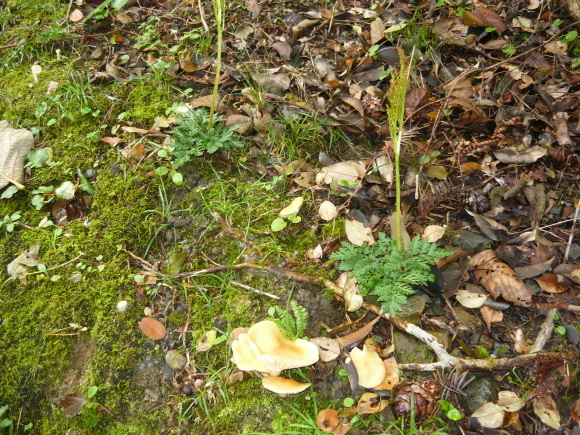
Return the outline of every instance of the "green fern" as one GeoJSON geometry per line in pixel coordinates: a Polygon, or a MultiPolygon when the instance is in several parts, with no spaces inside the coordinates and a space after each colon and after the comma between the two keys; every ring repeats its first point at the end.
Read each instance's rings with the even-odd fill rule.
{"type": "Polygon", "coordinates": [[[308,314],[306,309],[293,300],[289,302],[293,315],[288,311],[278,306],[271,307],[268,311],[269,314],[278,325],[282,331],[286,334],[288,338],[293,339],[302,337],[307,325],[308,314]]]}
{"type": "Polygon", "coordinates": [[[434,260],[452,254],[449,251],[439,248],[434,244],[415,236],[408,245],[399,251],[395,240],[388,238],[381,232],[376,243],[372,245],[357,246],[343,241],[341,249],[333,254],[330,258],[341,261],[339,267],[343,271],[350,271],[350,276],[355,278],[364,296],[371,295],[377,296],[383,311],[394,315],[407,300],[407,296],[414,293],[413,286],[425,285],[434,279],[430,271],[430,265],[434,264],[434,260]]]}

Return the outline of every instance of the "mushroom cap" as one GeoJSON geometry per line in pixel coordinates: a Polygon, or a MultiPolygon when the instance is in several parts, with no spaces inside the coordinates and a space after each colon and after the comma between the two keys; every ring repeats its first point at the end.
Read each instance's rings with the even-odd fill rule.
{"type": "Polygon", "coordinates": [[[262,372],[267,372],[268,368],[257,359],[257,355],[255,351],[256,347],[251,341],[247,333],[243,333],[238,336],[238,339],[233,341],[231,345],[233,354],[232,358],[232,362],[236,364],[240,370],[250,371],[255,370],[262,372]]]}
{"type": "Polygon", "coordinates": [[[276,376],[283,370],[287,369],[307,366],[316,363],[319,359],[318,347],[314,344],[306,340],[301,339],[287,340],[275,322],[267,320],[255,324],[248,330],[248,335],[252,343],[257,347],[258,355],[258,361],[269,368],[268,373],[276,376]]]}
{"type": "Polygon", "coordinates": [[[308,383],[300,383],[291,379],[275,376],[270,376],[262,378],[262,385],[267,389],[276,393],[281,394],[295,394],[303,391],[308,388],[312,384],[308,383]]]}
{"type": "Polygon", "coordinates": [[[355,348],[350,352],[350,356],[354,364],[358,374],[359,381],[359,385],[365,388],[374,388],[381,384],[385,378],[387,371],[382,359],[380,357],[377,352],[367,349],[366,344],[363,349],[355,348]]]}

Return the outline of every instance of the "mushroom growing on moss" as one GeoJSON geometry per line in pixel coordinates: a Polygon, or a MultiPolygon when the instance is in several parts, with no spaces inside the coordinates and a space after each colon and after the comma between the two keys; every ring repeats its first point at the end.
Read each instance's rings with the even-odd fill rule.
{"type": "Polygon", "coordinates": [[[233,355],[232,360],[241,370],[255,370],[273,376],[278,376],[282,370],[307,366],[316,363],[319,359],[318,349],[316,345],[306,340],[300,339],[289,340],[285,338],[281,330],[275,322],[267,320],[255,324],[245,333],[240,334],[232,344],[233,355]]]}
{"type": "Polygon", "coordinates": [[[364,345],[363,350],[356,348],[350,351],[350,355],[358,374],[358,381],[359,385],[365,388],[375,388],[383,382],[387,373],[385,365],[377,352],[368,349],[366,345],[364,345]]]}

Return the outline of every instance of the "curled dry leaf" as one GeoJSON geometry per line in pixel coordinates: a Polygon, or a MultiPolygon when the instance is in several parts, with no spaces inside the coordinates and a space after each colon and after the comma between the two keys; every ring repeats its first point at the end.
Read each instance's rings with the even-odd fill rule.
{"type": "Polygon", "coordinates": [[[547,150],[539,146],[535,146],[526,149],[521,152],[518,151],[514,148],[507,148],[493,151],[494,155],[501,163],[508,164],[530,164],[535,162],[545,155],[547,154],[547,150]]]}
{"type": "Polygon", "coordinates": [[[505,414],[504,409],[500,406],[494,403],[490,402],[486,402],[472,414],[472,418],[475,418],[483,427],[490,428],[497,428],[501,426],[504,420],[505,414]]]}
{"type": "Polygon", "coordinates": [[[516,353],[521,354],[529,353],[531,347],[528,343],[525,337],[523,330],[519,327],[516,331],[514,341],[514,349],[516,353]]]}
{"type": "Polygon", "coordinates": [[[509,412],[516,412],[525,406],[526,402],[525,400],[517,396],[517,394],[511,391],[506,390],[498,392],[498,400],[495,402],[506,411],[509,412]]]}
{"type": "Polygon", "coordinates": [[[77,393],[73,393],[65,396],[59,403],[63,410],[67,418],[71,418],[77,415],[82,409],[86,401],[84,395],[77,393]]]}
{"type": "Polygon", "coordinates": [[[328,221],[329,221],[335,218],[338,214],[336,206],[331,202],[329,201],[325,201],[320,204],[319,211],[320,216],[323,220],[328,221]]]}
{"type": "Polygon", "coordinates": [[[444,226],[436,225],[428,225],[424,230],[422,236],[423,239],[427,239],[428,241],[432,243],[436,242],[441,239],[444,235],[446,230],[444,226]]]}
{"type": "Polygon", "coordinates": [[[150,317],[144,317],[139,323],[139,327],[144,334],[149,338],[156,340],[160,340],[165,337],[166,333],[166,328],[162,323],[157,320],[150,317]]]}
{"type": "Polygon", "coordinates": [[[500,310],[486,306],[481,306],[481,314],[489,330],[491,330],[491,324],[501,322],[503,319],[503,312],[500,310]]]}
{"type": "Polygon", "coordinates": [[[551,396],[541,396],[533,398],[533,408],[535,413],[540,419],[543,423],[552,428],[557,430],[560,426],[560,414],[554,401],[551,396]]]}
{"type": "Polygon", "coordinates": [[[345,409],[345,413],[351,414],[351,412],[355,414],[371,414],[380,412],[387,406],[388,402],[387,400],[381,399],[379,395],[375,393],[366,392],[362,395],[357,404],[353,407],[345,409]]]}
{"type": "Polygon", "coordinates": [[[315,344],[318,347],[320,358],[323,362],[327,362],[332,361],[336,359],[340,353],[340,346],[337,339],[334,339],[326,337],[318,337],[310,339],[310,342],[315,344]]]}
{"type": "Polygon", "coordinates": [[[345,161],[347,162],[341,162],[324,167],[320,171],[316,178],[317,183],[322,183],[329,184],[333,181],[339,182],[342,181],[353,182],[365,177],[366,173],[364,166],[357,162],[345,161]]]}
{"type": "Polygon", "coordinates": [[[529,306],[532,298],[532,292],[516,274],[510,266],[496,256],[493,250],[485,250],[473,256],[468,265],[476,281],[484,287],[491,295],[495,299],[500,296],[506,300],[521,306],[529,306]]]}
{"type": "MultiPolygon", "coordinates": [[[[14,129],[8,121],[4,120],[0,122],[0,173],[6,177],[19,183],[22,183],[24,176],[24,165],[26,156],[31,150],[34,143],[34,139],[32,134],[29,130],[23,129],[14,129]]],[[[0,190],[8,185],[8,181],[2,177],[0,180],[0,190]]]]}
{"type": "Polygon", "coordinates": [[[331,432],[334,432],[341,424],[339,417],[338,411],[331,409],[324,409],[319,412],[317,419],[317,425],[320,430],[331,432]]]}
{"type": "Polygon", "coordinates": [[[569,287],[559,282],[556,275],[552,273],[550,273],[535,279],[535,280],[540,286],[543,290],[549,293],[555,294],[559,293],[563,293],[569,290],[569,287]]]}

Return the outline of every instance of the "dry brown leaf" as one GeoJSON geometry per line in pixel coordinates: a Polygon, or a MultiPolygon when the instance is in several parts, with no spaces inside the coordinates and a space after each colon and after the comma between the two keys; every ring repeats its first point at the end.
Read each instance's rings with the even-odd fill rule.
{"type": "Polygon", "coordinates": [[[378,390],[386,390],[390,391],[400,382],[399,375],[399,369],[398,364],[394,356],[393,357],[383,360],[387,373],[383,382],[373,389],[378,390]]]}
{"type": "Polygon", "coordinates": [[[336,182],[345,181],[352,182],[365,177],[366,173],[365,169],[361,164],[357,162],[346,161],[330,165],[322,168],[317,176],[317,182],[329,184],[333,181],[338,181],[336,182]]]}
{"type": "Polygon", "coordinates": [[[505,415],[505,411],[498,405],[494,403],[490,402],[486,402],[472,414],[472,418],[475,418],[483,427],[490,428],[497,428],[501,426],[504,420],[505,415]]]}
{"type": "Polygon", "coordinates": [[[473,256],[468,265],[471,270],[476,281],[482,285],[491,294],[494,299],[501,296],[506,300],[521,306],[529,306],[532,298],[532,292],[516,274],[510,266],[496,256],[493,250],[485,250],[473,256]]]}
{"type": "MultiPolygon", "coordinates": [[[[24,165],[26,156],[32,149],[34,142],[33,134],[29,130],[23,129],[14,129],[8,121],[4,120],[0,122],[0,173],[6,177],[19,183],[22,183],[24,179],[24,165]]],[[[9,184],[4,178],[0,178],[0,190],[9,184]]]]}
{"type": "Polygon", "coordinates": [[[383,22],[380,18],[378,18],[371,22],[370,29],[371,44],[375,44],[379,41],[384,38],[384,34],[385,26],[383,22]]]}
{"type": "Polygon", "coordinates": [[[355,109],[363,119],[365,116],[364,107],[362,103],[359,99],[353,97],[345,96],[346,97],[341,97],[341,100],[349,105],[355,109]]]}
{"type": "Polygon", "coordinates": [[[493,10],[488,8],[478,8],[473,11],[474,15],[481,20],[484,25],[481,27],[493,27],[497,29],[496,32],[500,35],[507,30],[507,26],[503,18],[493,10]]]}
{"type": "Polygon", "coordinates": [[[535,413],[540,419],[543,423],[550,427],[554,429],[559,429],[560,425],[560,414],[554,401],[551,396],[541,396],[533,398],[533,408],[535,413]]]}
{"type": "Polygon", "coordinates": [[[86,401],[85,397],[79,393],[73,393],[65,396],[59,403],[63,410],[67,418],[71,418],[77,415],[82,409],[86,401]]]}
{"type": "Polygon", "coordinates": [[[445,86],[445,90],[449,93],[449,97],[460,100],[469,99],[473,96],[473,88],[470,77],[459,77],[454,79],[445,86]]]}
{"type": "Polygon", "coordinates": [[[481,27],[485,27],[483,21],[470,11],[464,10],[461,15],[462,20],[465,25],[470,26],[481,27]]]}
{"type": "Polygon", "coordinates": [[[445,232],[445,227],[438,225],[428,225],[424,230],[422,235],[422,239],[426,239],[432,243],[436,242],[444,236],[445,232]]]}
{"type": "Polygon", "coordinates": [[[316,337],[309,340],[314,343],[318,348],[321,361],[326,362],[333,361],[339,356],[340,352],[340,346],[338,340],[339,339],[335,339],[326,337],[316,337]]]}
{"type": "Polygon", "coordinates": [[[495,402],[500,406],[506,411],[512,413],[518,411],[525,406],[526,402],[527,401],[517,396],[517,394],[511,391],[505,390],[498,392],[498,400],[495,402]]]}
{"type": "Polygon", "coordinates": [[[291,47],[287,42],[279,41],[274,43],[271,47],[275,49],[278,53],[281,59],[288,60],[291,58],[291,51],[292,51],[291,47]]]}
{"type": "Polygon", "coordinates": [[[341,426],[341,421],[339,417],[338,411],[331,409],[324,409],[319,412],[317,419],[317,425],[319,429],[324,431],[333,432],[341,426]]]}
{"type": "Polygon", "coordinates": [[[254,14],[259,14],[261,10],[261,7],[257,0],[245,0],[245,5],[248,11],[254,14]]]}
{"type": "Polygon", "coordinates": [[[495,156],[501,163],[508,164],[530,164],[535,162],[542,157],[547,154],[547,150],[539,146],[535,146],[526,149],[521,152],[513,148],[506,148],[499,150],[494,150],[493,152],[495,156]]]}
{"type": "Polygon", "coordinates": [[[379,395],[375,393],[371,393],[367,392],[362,395],[357,405],[352,408],[353,411],[358,414],[371,414],[379,412],[383,410],[387,406],[388,402],[387,400],[382,400],[379,395]]]}
{"type": "Polygon", "coordinates": [[[491,219],[473,212],[467,210],[465,211],[474,218],[475,222],[485,236],[492,240],[497,241],[502,240],[495,232],[496,230],[503,231],[507,232],[508,230],[505,226],[491,219]]]}
{"type": "Polygon", "coordinates": [[[339,342],[345,347],[358,342],[362,341],[366,336],[370,334],[374,325],[382,317],[378,316],[377,317],[359,329],[351,333],[344,336],[338,338],[339,342]]]}
{"type": "Polygon", "coordinates": [[[563,284],[559,283],[557,278],[555,274],[551,273],[535,279],[535,281],[539,284],[542,289],[547,292],[552,294],[563,293],[569,290],[569,287],[563,284]]]}
{"type": "Polygon", "coordinates": [[[353,218],[349,215],[345,223],[345,230],[348,240],[352,243],[358,246],[362,246],[366,243],[369,243],[369,245],[373,245],[375,243],[373,234],[371,229],[366,225],[358,220],[353,218]]]}
{"type": "Polygon", "coordinates": [[[570,407],[571,417],[576,423],[580,423],[580,399],[579,399],[570,407]]]}
{"type": "Polygon", "coordinates": [[[514,341],[514,349],[516,353],[520,354],[524,354],[529,353],[531,347],[527,341],[524,334],[522,329],[518,328],[516,331],[514,341]]]}
{"type": "Polygon", "coordinates": [[[480,311],[483,318],[489,330],[491,330],[491,324],[501,322],[503,319],[503,311],[486,306],[482,306],[480,311]]]}

